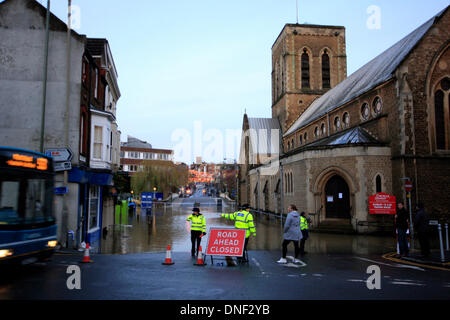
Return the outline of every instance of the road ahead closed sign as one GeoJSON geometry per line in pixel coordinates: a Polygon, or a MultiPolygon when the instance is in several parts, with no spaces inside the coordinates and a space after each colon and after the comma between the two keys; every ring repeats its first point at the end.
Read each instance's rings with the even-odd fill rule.
{"type": "Polygon", "coordinates": [[[219,256],[243,256],[243,249],[244,247],[246,230],[241,229],[223,228],[216,228],[212,227],[209,231],[209,235],[207,248],[206,255],[219,256]]]}

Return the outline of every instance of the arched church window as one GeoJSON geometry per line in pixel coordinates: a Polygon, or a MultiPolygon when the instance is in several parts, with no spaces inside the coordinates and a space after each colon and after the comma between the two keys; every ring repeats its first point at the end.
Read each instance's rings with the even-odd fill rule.
{"type": "Polygon", "coordinates": [[[438,90],[435,94],[435,120],[436,142],[436,148],[442,150],[446,149],[446,142],[445,121],[444,98],[444,93],[442,90],[438,90]]]}
{"type": "Polygon", "coordinates": [[[326,128],[324,123],[322,123],[321,128],[321,132],[322,136],[325,136],[326,134],[326,128]]]}
{"type": "Polygon", "coordinates": [[[370,111],[369,106],[367,103],[364,103],[361,108],[361,116],[363,120],[368,120],[370,115],[370,111]]]}
{"type": "Polygon", "coordinates": [[[378,97],[376,97],[373,103],[373,111],[375,116],[381,114],[382,108],[382,102],[380,98],[378,97]]]}
{"type": "Polygon", "coordinates": [[[309,56],[306,49],[304,49],[301,58],[301,68],[302,84],[302,88],[309,88],[310,86],[310,71],[309,56]]]}
{"type": "Polygon", "coordinates": [[[341,126],[341,122],[339,117],[335,117],[334,122],[334,127],[335,131],[336,131],[340,130],[341,126]]]}
{"type": "Polygon", "coordinates": [[[315,137],[318,138],[319,136],[319,128],[320,127],[316,126],[314,132],[315,137]]]}
{"type": "Polygon", "coordinates": [[[343,118],[343,123],[345,128],[348,128],[350,125],[350,118],[349,113],[345,112],[347,113],[344,113],[343,118]]]}
{"type": "Polygon", "coordinates": [[[330,62],[328,53],[326,49],[325,48],[324,53],[322,56],[322,85],[323,89],[328,89],[331,87],[330,80],[330,62]]]}
{"type": "Polygon", "coordinates": [[[376,193],[378,193],[382,192],[382,180],[380,175],[377,175],[376,178],[376,193]]]}

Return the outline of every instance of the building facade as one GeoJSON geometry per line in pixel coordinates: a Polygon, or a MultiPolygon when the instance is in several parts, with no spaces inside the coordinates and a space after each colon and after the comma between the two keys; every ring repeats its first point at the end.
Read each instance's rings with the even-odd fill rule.
{"type": "MultiPolygon", "coordinates": [[[[369,196],[381,192],[396,196],[398,200],[408,203],[404,183],[408,177],[414,184],[411,198],[413,207],[420,201],[424,203],[427,211],[437,219],[448,220],[449,194],[438,190],[450,182],[449,113],[450,61],[449,40],[450,14],[447,8],[346,78],[345,31],[342,27],[299,25],[286,25],[272,48],[273,64],[272,82],[273,90],[272,119],[278,120],[282,134],[279,156],[259,162],[250,160],[256,156],[251,147],[253,138],[249,134],[249,142],[243,141],[241,159],[243,165],[240,177],[242,202],[248,201],[254,208],[274,212],[286,212],[288,205],[292,203],[312,216],[314,227],[331,228],[366,233],[392,229],[393,216],[369,214],[369,196]]],[[[265,130],[272,130],[274,126],[264,125],[265,130]]],[[[244,133],[246,121],[252,122],[244,116],[244,133]]]]}
{"type": "MultiPolygon", "coordinates": [[[[67,172],[68,182],[68,194],[55,196],[54,210],[58,225],[58,240],[63,246],[68,245],[68,235],[71,231],[75,236],[73,243],[78,244],[82,241],[88,241],[96,249],[100,248],[100,236],[105,195],[103,191],[113,184],[111,171],[119,167],[119,155],[118,151],[120,138],[115,117],[115,109],[105,110],[105,88],[110,88],[112,96],[111,101],[117,102],[120,95],[117,84],[117,76],[107,42],[103,42],[105,55],[109,55],[109,64],[104,64],[96,53],[89,50],[89,38],[70,29],[70,47],[67,41],[68,28],[66,24],[50,12],[49,32],[48,68],[43,149],[68,148],[72,151],[71,170],[67,172]],[[94,157],[95,128],[98,124],[104,127],[102,145],[105,157],[99,160],[94,157]],[[107,134],[112,133],[116,142],[111,145],[107,134]],[[68,113],[66,116],[66,97],[68,102],[68,113]],[[69,67],[66,63],[69,55],[69,67]],[[67,71],[70,76],[67,82],[67,71]],[[97,83],[97,91],[93,89],[97,83]]],[[[43,98],[46,25],[46,8],[34,0],[5,0],[0,5],[0,60],[4,62],[0,64],[0,110],[3,115],[0,119],[0,145],[40,151],[40,141],[43,98]]],[[[64,175],[62,171],[55,174],[55,187],[64,186],[64,175]]]]}
{"type": "Polygon", "coordinates": [[[154,149],[151,144],[140,140],[128,135],[127,142],[122,142],[120,149],[120,163],[122,171],[126,172],[130,175],[142,169],[142,165],[143,161],[148,160],[161,161],[174,162],[174,151],[166,149],[154,149]]]}

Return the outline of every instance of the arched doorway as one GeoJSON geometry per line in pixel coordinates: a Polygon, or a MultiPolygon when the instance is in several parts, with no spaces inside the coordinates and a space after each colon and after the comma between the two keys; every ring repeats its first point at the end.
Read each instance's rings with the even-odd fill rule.
{"type": "Polygon", "coordinates": [[[350,195],[349,188],[347,182],[343,178],[338,175],[335,175],[330,178],[326,184],[325,188],[326,218],[337,219],[350,219],[350,195]]]}

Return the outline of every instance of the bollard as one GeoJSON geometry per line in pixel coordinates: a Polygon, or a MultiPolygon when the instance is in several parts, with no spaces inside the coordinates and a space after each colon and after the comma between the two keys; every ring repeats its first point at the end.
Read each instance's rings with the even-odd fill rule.
{"type": "Polygon", "coordinates": [[[441,262],[444,263],[445,261],[444,251],[443,244],[442,235],[442,231],[441,224],[438,224],[439,239],[440,243],[440,248],[441,262]]]}
{"type": "Polygon", "coordinates": [[[448,223],[445,223],[445,227],[446,239],[446,250],[449,251],[449,243],[448,228],[448,223]]]}

